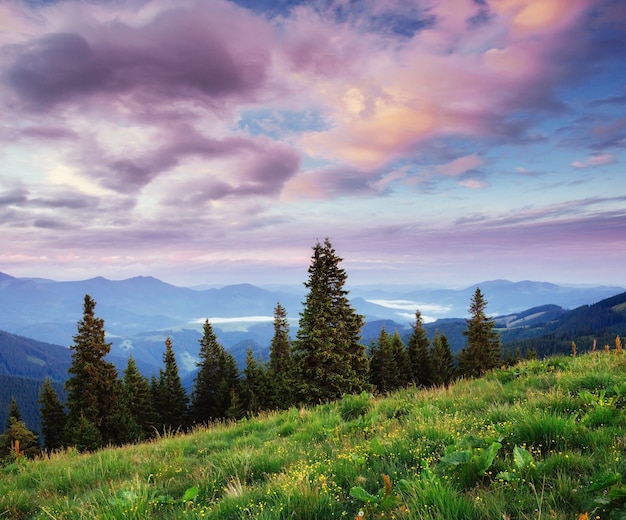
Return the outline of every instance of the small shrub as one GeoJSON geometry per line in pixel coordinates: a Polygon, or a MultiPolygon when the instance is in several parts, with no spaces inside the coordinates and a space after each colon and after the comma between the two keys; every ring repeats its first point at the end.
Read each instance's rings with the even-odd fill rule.
{"type": "Polygon", "coordinates": [[[369,394],[363,391],[360,395],[345,395],[339,404],[340,415],[344,421],[350,421],[363,416],[371,409],[371,398],[369,394]]]}

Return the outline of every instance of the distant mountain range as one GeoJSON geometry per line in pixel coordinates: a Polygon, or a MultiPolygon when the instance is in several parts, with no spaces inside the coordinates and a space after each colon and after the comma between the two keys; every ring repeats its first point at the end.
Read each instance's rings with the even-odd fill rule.
{"type": "MultiPolygon", "coordinates": [[[[209,318],[219,341],[231,352],[243,368],[248,347],[258,356],[267,361],[273,330],[273,310],[278,301],[287,309],[294,337],[305,294],[304,287],[266,289],[244,284],[198,290],[173,286],[151,277],[138,277],[120,281],[112,281],[100,277],[77,282],[58,282],[46,279],[18,278],[0,272],[0,375],[3,382],[0,394],[0,425],[5,412],[2,405],[9,397],[7,391],[19,391],[21,379],[30,393],[47,376],[60,385],[65,380],[70,362],[70,346],[78,322],[82,317],[82,304],[85,293],[96,300],[96,315],[104,319],[107,338],[112,344],[110,358],[122,373],[131,352],[143,374],[149,375],[161,369],[165,338],[171,336],[182,380],[190,387],[194,378],[203,320],[209,318]]],[[[568,347],[574,336],[604,334],[603,341],[616,333],[623,334],[626,320],[626,294],[622,287],[566,287],[540,282],[514,282],[496,279],[462,289],[417,289],[405,291],[394,289],[350,288],[351,304],[367,318],[362,333],[362,342],[367,345],[376,340],[383,325],[389,333],[397,329],[405,340],[410,334],[416,308],[431,321],[424,326],[431,339],[437,331],[446,334],[454,351],[464,347],[467,307],[478,285],[489,303],[487,311],[495,317],[504,344],[515,341],[527,348],[539,349],[543,353],[568,347]]],[[[36,409],[36,396],[32,396],[27,407],[36,409]]]]}

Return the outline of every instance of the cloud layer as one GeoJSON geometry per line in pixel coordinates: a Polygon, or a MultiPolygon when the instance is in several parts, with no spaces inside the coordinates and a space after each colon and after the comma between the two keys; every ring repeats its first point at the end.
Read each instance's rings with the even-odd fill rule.
{"type": "Polygon", "coordinates": [[[65,278],[103,274],[113,277],[152,274],[180,283],[302,280],[314,240],[329,236],[362,283],[370,280],[472,282],[488,277],[535,278],[577,282],[594,262],[589,281],[625,283],[619,261],[624,255],[626,178],[623,171],[626,143],[626,7],[617,0],[458,0],[277,2],[267,9],[254,2],[154,0],[150,2],[6,2],[0,7],[0,232],[6,247],[0,255],[0,269],[10,273],[65,278]]]}

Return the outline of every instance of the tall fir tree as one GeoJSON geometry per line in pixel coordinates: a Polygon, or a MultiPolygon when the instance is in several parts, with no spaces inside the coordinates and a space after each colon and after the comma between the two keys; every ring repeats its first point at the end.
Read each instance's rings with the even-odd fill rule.
{"type": "Polygon", "coordinates": [[[12,422],[17,422],[22,421],[22,418],[16,398],[12,396],[9,406],[7,420],[6,424],[6,428],[8,428],[12,422]]]}
{"type": "Polygon", "coordinates": [[[287,408],[294,403],[293,400],[292,383],[290,379],[291,373],[291,341],[289,333],[289,325],[285,308],[279,302],[274,309],[274,333],[270,347],[269,361],[267,369],[268,373],[268,383],[271,388],[271,392],[269,405],[275,409],[287,408]]]}
{"type": "Polygon", "coordinates": [[[249,415],[253,415],[270,408],[271,389],[269,383],[268,371],[262,361],[255,359],[251,347],[247,349],[246,366],[244,370],[244,377],[241,382],[241,405],[245,413],[249,415]]]}
{"type": "Polygon", "coordinates": [[[487,316],[485,312],[488,303],[479,288],[477,287],[471,301],[469,309],[470,313],[470,318],[466,320],[467,328],[463,333],[467,338],[467,346],[459,353],[459,370],[461,375],[465,377],[477,377],[494,368],[501,365],[501,346],[500,337],[495,328],[495,321],[487,316]]]}
{"type": "Polygon", "coordinates": [[[236,362],[231,354],[226,352],[223,346],[219,343],[210,323],[207,318],[203,327],[203,336],[200,340],[200,350],[199,354],[200,360],[197,364],[199,370],[194,380],[194,386],[192,394],[191,412],[192,420],[197,423],[204,423],[211,420],[225,418],[238,391],[238,372],[236,362]]]}
{"type": "Polygon", "coordinates": [[[394,383],[396,389],[407,387],[411,381],[411,377],[410,362],[406,345],[404,343],[397,329],[396,329],[391,339],[391,351],[392,351],[396,367],[396,373],[394,383]]]}
{"type": "Polygon", "coordinates": [[[300,401],[306,404],[314,404],[339,398],[344,394],[357,393],[369,388],[368,377],[369,368],[364,346],[360,342],[364,318],[353,309],[348,299],[348,291],[344,289],[347,278],[346,271],[338,266],[343,259],[339,258],[327,237],[322,245],[319,241],[314,247],[311,264],[308,271],[309,278],[305,285],[308,291],[299,323],[299,328],[293,350],[293,357],[297,388],[300,401]]]}
{"type": "Polygon", "coordinates": [[[419,310],[415,311],[415,321],[412,325],[413,330],[407,342],[407,349],[411,372],[411,383],[418,386],[427,387],[432,385],[432,371],[429,352],[430,342],[423,326],[423,319],[419,310]]]}
{"type": "Polygon", "coordinates": [[[432,384],[435,386],[448,386],[454,378],[454,359],[447,336],[436,331],[433,339],[433,343],[431,352],[432,384]]]}
{"type": "Polygon", "coordinates": [[[50,379],[46,378],[41,388],[39,398],[41,422],[41,432],[44,438],[43,447],[49,451],[57,450],[63,446],[65,425],[67,418],[65,409],[51,383],[50,379]]]}
{"type": "Polygon", "coordinates": [[[189,399],[181,380],[172,344],[171,338],[167,337],[165,341],[165,351],[163,355],[164,369],[160,370],[158,379],[154,377],[152,380],[151,391],[157,423],[156,425],[158,430],[172,431],[178,430],[186,425],[186,421],[189,399]]]}
{"type": "Polygon", "coordinates": [[[153,433],[155,425],[155,412],[152,399],[150,384],[147,378],[140,373],[133,356],[129,356],[122,382],[122,390],[123,400],[129,416],[128,441],[144,440],[151,437],[153,433]]]}
{"type": "Polygon", "coordinates": [[[369,362],[370,368],[370,381],[375,387],[377,392],[384,394],[397,389],[397,367],[392,340],[383,325],[380,331],[376,342],[372,343],[370,351],[370,358],[369,362]]]}
{"type": "MultiPolygon", "coordinates": [[[[70,348],[72,352],[72,363],[68,371],[70,376],[65,385],[68,393],[67,397],[68,419],[66,425],[67,442],[71,445],[81,446],[86,444],[80,439],[85,430],[91,432],[91,428],[84,422],[91,423],[98,431],[104,444],[115,441],[117,425],[116,421],[120,387],[115,366],[104,358],[110,351],[111,344],[106,342],[105,337],[104,320],[95,316],[95,302],[88,294],[84,296],[83,317],[78,323],[77,334],[73,337],[74,343],[70,348]]],[[[94,444],[90,435],[90,447],[94,444]]]]}

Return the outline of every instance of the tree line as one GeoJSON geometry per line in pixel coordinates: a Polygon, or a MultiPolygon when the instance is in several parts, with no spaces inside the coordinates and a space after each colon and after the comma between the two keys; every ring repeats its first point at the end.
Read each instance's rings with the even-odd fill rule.
{"type": "MultiPolygon", "coordinates": [[[[411,385],[425,388],[446,385],[459,377],[477,377],[501,364],[501,347],[494,321],[485,314],[487,302],[478,287],[472,297],[466,331],[467,345],[454,357],[445,334],[437,333],[431,343],[427,337],[420,311],[416,310],[412,332],[405,345],[398,332],[381,331],[377,339],[367,346],[360,342],[364,317],[352,309],[345,286],[348,274],[340,265],[341,261],[328,238],[314,246],[305,286],[308,290],[295,339],[291,339],[286,310],[279,302],[274,309],[274,332],[267,361],[255,358],[249,348],[244,369],[240,372],[233,356],[219,343],[209,320],[204,322],[196,373],[191,392],[187,392],[181,381],[171,339],[166,338],[162,369],[149,379],[141,374],[132,355],[120,378],[113,363],[105,360],[112,344],[106,342],[104,320],[95,315],[96,302],[88,295],[84,297],[82,318],[77,325],[77,334],[73,336],[72,361],[66,383],[67,399],[63,404],[48,379],[42,385],[39,398],[44,449],[50,450],[71,446],[81,450],[93,450],[106,445],[119,445],[147,440],[164,431],[180,431],[213,421],[239,419],[262,411],[322,403],[360,392],[388,393],[411,385]]],[[[38,437],[22,422],[17,404],[13,399],[4,433],[0,437],[0,458],[39,451],[38,437]]]]}

